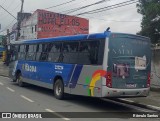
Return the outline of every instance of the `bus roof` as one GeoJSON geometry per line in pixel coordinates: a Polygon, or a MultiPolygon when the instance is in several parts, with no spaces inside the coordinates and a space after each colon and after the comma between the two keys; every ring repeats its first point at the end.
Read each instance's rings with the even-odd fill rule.
{"type": "Polygon", "coordinates": [[[115,36],[120,37],[125,38],[123,37],[132,38],[137,38],[142,40],[151,39],[149,37],[138,35],[126,33],[123,33],[113,32],[109,35],[113,34],[111,35],[117,35],[115,36]],[[119,35],[121,36],[118,36],[119,35]]]}
{"type": "Polygon", "coordinates": [[[133,38],[131,37],[135,38],[145,40],[150,38],[138,35],[130,34],[126,33],[122,33],[114,32],[106,31],[103,33],[87,34],[72,35],[68,36],[61,36],[50,38],[35,39],[31,40],[27,40],[15,41],[10,44],[22,44],[37,43],[46,42],[61,41],[70,41],[79,40],[83,40],[81,41],[88,39],[100,39],[110,37],[110,35],[121,35],[116,37],[124,37],[133,38]]]}
{"type": "Polygon", "coordinates": [[[94,39],[100,39],[104,38],[109,37],[110,33],[111,32],[105,32],[103,33],[88,34],[73,35],[69,36],[61,36],[50,38],[35,39],[31,40],[25,40],[12,42],[11,44],[22,44],[37,43],[45,42],[60,41],[70,41],[79,40],[94,39]]]}

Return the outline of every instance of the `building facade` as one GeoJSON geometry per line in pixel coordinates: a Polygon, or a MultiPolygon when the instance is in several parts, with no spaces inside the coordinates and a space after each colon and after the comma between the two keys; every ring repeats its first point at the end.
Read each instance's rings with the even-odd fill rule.
{"type": "Polygon", "coordinates": [[[65,14],[56,13],[44,10],[37,9],[28,19],[24,19],[21,23],[20,38],[22,40],[34,39],[45,38],[60,36],[63,36],[81,34],[88,34],[89,32],[89,20],[87,20],[87,19],[74,16],[64,15],[65,14]]]}

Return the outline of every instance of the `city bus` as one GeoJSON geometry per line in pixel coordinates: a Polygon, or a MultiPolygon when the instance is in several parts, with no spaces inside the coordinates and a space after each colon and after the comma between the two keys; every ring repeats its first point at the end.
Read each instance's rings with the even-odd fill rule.
{"type": "Polygon", "coordinates": [[[76,95],[83,95],[83,96],[116,98],[121,97],[144,97],[148,96],[150,88],[151,55],[150,43],[150,39],[142,36],[130,34],[122,33],[117,33],[106,31],[102,33],[76,35],[70,36],[61,36],[59,37],[30,40],[17,41],[11,44],[14,51],[14,55],[12,55],[12,61],[10,64],[10,69],[9,74],[12,79],[20,86],[24,86],[26,83],[46,88],[52,89],[54,96],[58,99],[63,99],[65,93],[76,95]]]}

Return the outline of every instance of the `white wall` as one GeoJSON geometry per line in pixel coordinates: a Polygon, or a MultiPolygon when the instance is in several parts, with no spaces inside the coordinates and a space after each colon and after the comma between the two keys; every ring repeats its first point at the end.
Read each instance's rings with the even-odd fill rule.
{"type": "Polygon", "coordinates": [[[26,20],[24,20],[21,24],[21,28],[20,32],[21,36],[20,39],[23,40],[33,39],[37,39],[37,30],[35,33],[35,26],[37,25],[38,21],[38,16],[36,11],[33,15],[26,20]],[[33,29],[33,34],[32,31],[32,27],[33,29]]]}

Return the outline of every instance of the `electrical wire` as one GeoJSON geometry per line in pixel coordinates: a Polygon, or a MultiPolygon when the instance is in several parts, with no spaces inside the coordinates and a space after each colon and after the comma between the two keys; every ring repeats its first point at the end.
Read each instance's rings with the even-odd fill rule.
{"type": "MultiPolygon", "coordinates": [[[[63,8],[65,11],[61,11],[60,13],[67,12],[69,12],[71,9],[67,10],[64,9],[68,8],[67,9],[71,7],[69,6],[77,6],[77,4],[79,5],[80,3],[84,3],[88,0],[83,0],[79,1],[78,3],[77,2],[72,4],[68,6],[64,6],[66,7],[63,6],[63,8]]],[[[77,9],[78,8],[73,8],[73,9],[77,9]]]]}
{"type": "Polygon", "coordinates": [[[5,5],[3,4],[7,1],[5,0],[4,0],[2,4],[0,5],[5,5]]]}
{"type": "MultiPolygon", "coordinates": [[[[104,11],[113,9],[121,7],[132,4],[137,2],[139,1],[131,0],[129,1],[127,1],[120,3],[105,7],[97,9],[96,9],[89,11],[88,11],[74,15],[76,17],[82,15],[88,14],[92,14],[102,12],[104,11]]],[[[106,0],[102,0],[100,1],[99,1],[95,3],[88,5],[77,8],[71,9],[67,11],[70,13],[86,8],[89,7],[93,5],[99,4],[108,1],[106,0]]],[[[49,9],[55,7],[61,6],[65,4],[71,3],[72,2],[76,0],[72,0],[64,3],[61,3],[61,4],[53,6],[46,8],[44,9],[49,9]]],[[[139,22],[137,21],[120,21],[112,20],[108,20],[109,21],[122,22],[139,22]]],[[[107,21],[107,20],[103,19],[100,20],[104,20],[107,21]]]]}
{"type": "MultiPolygon", "coordinates": [[[[6,1],[7,0],[4,0],[2,4],[1,3],[2,7],[6,1]]],[[[0,14],[1,16],[1,12],[0,14]]],[[[0,9],[1,9],[1,8],[0,7],[0,9]]]]}
{"type": "Polygon", "coordinates": [[[0,7],[13,17],[13,18],[17,20],[17,18],[7,10],[1,5],[0,6],[0,7]]]}
{"type": "MultiPolygon", "coordinates": [[[[133,9],[133,7],[128,8],[124,10],[125,9],[118,10],[118,12],[117,14],[117,11],[113,11],[109,13],[101,13],[101,16],[105,16],[108,15],[106,16],[110,15],[110,16],[119,14],[119,13],[123,11],[127,11],[128,13],[128,11],[132,12],[135,11],[135,5],[133,9]]],[[[96,17],[96,13],[95,15],[94,13],[94,17],[96,17]]],[[[99,14],[97,14],[98,18],[99,16],[99,14]]],[[[132,5],[134,5],[133,3],[132,5]]],[[[108,10],[107,12],[109,12],[108,10]]]]}
{"type": "MultiPolygon", "coordinates": [[[[1,33],[5,31],[10,27],[11,27],[12,23],[16,20],[15,19],[5,27],[6,28],[1,31],[0,32],[1,33]]],[[[15,11],[18,7],[19,6],[21,5],[19,3],[18,5],[11,10],[11,11],[15,11]]],[[[5,18],[9,16],[9,14],[8,14],[5,16],[0,18],[1,21],[5,18]]]]}
{"type": "Polygon", "coordinates": [[[49,9],[57,7],[71,3],[77,0],[71,0],[67,2],[66,2],[53,6],[45,8],[43,9],[49,9]]]}
{"type": "Polygon", "coordinates": [[[99,20],[107,21],[120,22],[138,22],[138,23],[142,21],[135,21],[123,20],[124,21],[120,20],[109,20],[101,18],[94,17],[90,16],[86,15],[88,16],[84,15],[83,16],[89,17],[87,18],[91,18],[99,20]]]}
{"type": "MultiPolygon", "coordinates": [[[[10,11],[15,11],[17,8],[18,10],[18,8],[21,4],[22,3],[19,4],[14,8],[10,11]]],[[[5,16],[1,16],[0,20],[2,20],[10,15],[8,14],[5,16]]]]}
{"type": "MultiPolygon", "coordinates": [[[[15,0],[12,0],[10,4],[7,6],[6,5],[6,10],[10,9],[9,8],[15,0]]],[[[3,3],[1,4],[3,7],[3,3]]],[[[5,4],[6,0],[4,2],[5,4]]]]}
{"type": "Polygon", "coordinates": [[[64,14],[69,14],[77,11],[82,9],[90,7],[96,5],[101,4],[110,0],[101,0],[97,2],[95,2],[95,3],[84,6],[81,7],[68,10],[69,11],[64,14]]]}
{"type": "Polygon", "coordinates": [[[131,1],[127,1],[116,4],[109,6],[101,8],[88,11],[77,14],[78,15],[88,14],[92,14],[102,12],[108,10],[110,10],[116,8],[122,7],[128,5],[133,4],[139,2],[136,0],[137,1],[133,0],[129,0],[131,1]],[[132,3],[132,1],[133,1],[133,2],[132,3]]]}
{"type": "Polygon", "coordinates": [[[10,27],[11,27],[13,23],[15,20],[14,18],[11,22],[12,23],[10,23],[5,27],[6,28],[1,31],[0,32],[1,33],[5,31],[10,27]]]}
{"type": "Polygon", "coordinates": [[[7,9],[10,8],[10,7],[13,3],[15,0],[10,1],[12,2],[7,6],[7,9]]]}
{"type": "Polygon", "coordinates": [[[103,10],[95,12],[89,13],[87,14],[93,14],[105,11],[110,10],[117,8],[122,7],[136,3],[138,2],[136,1],[134,2],[122,5],[117,6],[112,8],[110,8],[103,10]]]}
{"type": "MultiPolygon", "coordinates": [[[[77,17],[81,15],[87,14],[91,14],[96,13],[103,12],[104,10],[106,10],[104,11],[109,10],[121,7],[132,4],[136,3],[138,1],[132,0],[128,1],[127,1],[116,4],[109,6],[97,9],[85,12],[74,15],[73,16],[77,17]],[[103,9],[103,11],[101,10],[103,9]],[[97,10],[98,10],[98,11],[97,12],[97,10]],[[93,13],[91,13],[91,12],[92,12],[93,13]]],[[[124,21],[123,20],[123,22],[124,22],[124,21]]],[[[73,27],[73,29],[74,29],[74,28],[73,27]]]]}

